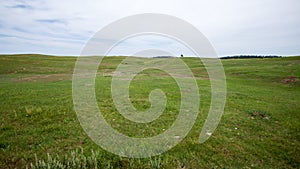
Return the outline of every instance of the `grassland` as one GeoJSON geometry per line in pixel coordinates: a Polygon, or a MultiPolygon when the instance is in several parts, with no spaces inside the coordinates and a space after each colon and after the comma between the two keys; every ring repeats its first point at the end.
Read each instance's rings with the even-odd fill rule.
{"type": "MultiPolygon", "coordinates": [[[[0,168],[21,168],[30,167],[30,162],[35,166],[41,166],[43,162],[48,163],[60,162],[60,164],[81,167],[94,168],[96,163],[98,168],[300,168],[300,57],[277,58],[271,59],[236,59],[222,60],[227,78],[227,97],[225,111],[218,127],[209,140],[202,144],[198,144],[198,138],[210,105],[210,84],[204,66],[195,58],[183,58],[184,62],[190,67],[196,77],[201,95],[201,105],[196,123],[186,138],[174,148],[159,156],[141,159],[132,159],[120,157],[105,151],[90,140],[81,127],[73,108],[72,95],[72,75],[76,57],[59,57],[39,55],[1,55],[0,60],[0,113],[1,117],[0,140],[0,168]]],[[[138,110],[144,110],[150,107],[148,96],[149,92],[158,87],[164,91],[168,99],[167,107],[164,113],[159,119],[147,124],[137,124],[127,120],[119,114],[113,104],[110,91],[111,75],[124,57],[106,57],[99,68],[96,83],[96,94],[99,107],[107,121],[117,130],[129,136],[140,137],[152,136],[162,132],[171,126],[178,113],[180,95],[175,80],[160,70],[145,70],[135,77],[130,87],[130,95],[132,103],[138,110]]]]}

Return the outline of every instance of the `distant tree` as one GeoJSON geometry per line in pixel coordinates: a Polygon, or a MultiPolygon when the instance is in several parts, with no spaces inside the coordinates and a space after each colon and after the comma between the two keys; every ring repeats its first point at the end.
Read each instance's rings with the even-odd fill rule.
{"type": "Polygon", "coordinates": [[[181,54],[181,57],[183,57],[183,54],[181,54]]]}

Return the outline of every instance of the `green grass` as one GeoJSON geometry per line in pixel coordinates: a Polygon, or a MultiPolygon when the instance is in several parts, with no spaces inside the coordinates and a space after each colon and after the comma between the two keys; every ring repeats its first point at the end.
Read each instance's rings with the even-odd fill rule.
{"type": "MultiPolygon", "coordinates": [[[[201,105],[196,123],[186,138],[168,152],[152,158],[134,159],[119,157],[102,149],[94,143],[84,132],[80,125],[73,107],[72,96],[72,75],[76,57],[59,57],[39,55],[1,55],[0,60],[0,112],[1,116],[0,141],[0,168],[51,167],[66,166],[84,168],[191,168],[300,168],[300,57],[277,58],[271,59],[244,59],[222,60],[227,78],[227,97],[225,111],[218,127],[209,140],[202,144],[198,144],[198,138],[210,105],[210,85],[206,71],[200,61],[195,58],[183,58],[184,62],[191,68],[197,80],[201,97],[201,105]]],[[[180,104],[180,96],[178,87],[174,79],[162,71],[151,69],[143,71],[135,77],[130,87],[130,96],[132,104],[139,110],[145,110],[151,106],[148,100],[149,91],[159,88],[164,91],[168,99],[168,103],[165,111],[160,118],[150,123],[138,124],[126,119],[119,114],[113,103],[110,91],[111,75],[118,64],[126,57],[106,57],[98,71],[98,75],[96,79],[96,94],[99,107],[107,121],[117,130],[129,136],[140,137],[148,137],[156,135],[169,128],[176,118],[180,104]]]]}

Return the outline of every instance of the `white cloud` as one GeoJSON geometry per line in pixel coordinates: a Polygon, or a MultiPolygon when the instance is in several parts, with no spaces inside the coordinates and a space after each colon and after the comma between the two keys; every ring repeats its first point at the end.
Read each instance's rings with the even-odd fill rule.
{"type": "MultiPolygon", "coordinates": [[[[172,15],[183,19],[196,26],[200,31],[206,35],[216,49],[218,55],[237,54],[272,54],[287,55],[300,54],[300,38],[300,30],[299,32],[300,23],[298,11],[300,11],[300,1],[296,0],[247,0],[243,1],[235,0],[215,0],[209,1],[193,0],[189,1],[179,0],[166,0],[162,1],[156,0],[149,1],[141,0],[87,0],[83,1],[75,0],[53,0],[49,1],[31,0],[24,1],[20,0],[2,0],[0,3],[0,53],[29,53],[29,52],[70,55],[79,55],[81,49],[89,38],[100,29],[106,25],[116,20],[126,16],[142,13],[159,13],[172,15]]],[[[144,41],[143,45],[146,47],[149,39],[144,41]]],[[[126,48],[122,51],[126,54],[126,48]]],[[[128,49],[132,48],[128,45],[128,49]]]]}

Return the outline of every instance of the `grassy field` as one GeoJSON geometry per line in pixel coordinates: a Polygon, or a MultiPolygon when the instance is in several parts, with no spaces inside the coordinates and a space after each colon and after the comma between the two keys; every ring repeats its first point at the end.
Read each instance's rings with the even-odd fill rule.
{"type": "MultiPolygon", "coordinates": [[[[151,158],[131,159],[117,156],[102,149],[93,142],[82,129],[73,108],[72,95],[72,75],[76,57],[59,57],[39,55],[1,55],[0,60],[0,112],[1,116],[0,141],[0,168],[12,168],[39,167],[50,165],[54,167],[65,166],[76,168],[206,168],[300,168],[300,57],[277,58],[271,59],[236,59],[222,60],[227,80],[227,97],[225,111],[218,127],[209,140],[202,144],[197,141],[210,105],[210,83],[205,69],[199,60],[195,58],[183,58],[184,62],[191,68],[197,80],[201,97],[201,105],[196,123],[186,138],[174,148],[163,154],[151,158]]],[[[160,118],[150,123],[144,124],[136,124],[126,119],[120,115],[113,104],[110,91],[111,76],[117,65],[126,57],[106,57],[99,68],[96,80],[96,94],[99,107],[107,121],[117,130],[129,136],[140,137],[150,137],[162,132],[170,127],[176,118],[180,103],[180,96],[178,87],[174,79],[162,71],[150,69],[142,72],[135,77],[130,87],[130,95],[132,104],[139,110],[147,110],[150,106],[148,99],[149,92],[154,89],[159,88],[165,92],[168,99],[166,110],[160,118]]]]}

